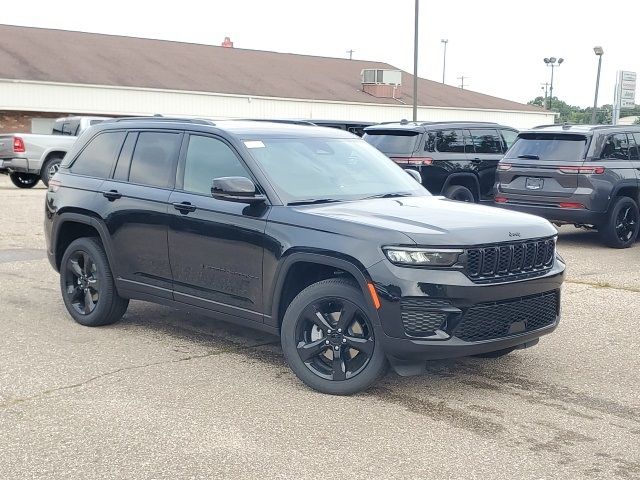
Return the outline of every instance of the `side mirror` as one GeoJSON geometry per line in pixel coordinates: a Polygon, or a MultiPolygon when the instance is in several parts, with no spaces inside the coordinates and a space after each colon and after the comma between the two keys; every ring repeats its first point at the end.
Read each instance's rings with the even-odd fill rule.
{"type": "Polygon", "coordinates": [[[261,203],[266,201],[266,196],[262,194],[257,193],[255,185],[249,178],[243,177],[221,177],[213,180],[213,184],[211,190],[212,196],[217,199],[241,203],[254,204],[261,203]]]}
{"type": "Polygon", "coordinates": [[[417,171],[413,169],[405,169],[405,173],[406,171],[414,180],[420,184],[422,184],[422,179],[421,174],[417,171]]]}

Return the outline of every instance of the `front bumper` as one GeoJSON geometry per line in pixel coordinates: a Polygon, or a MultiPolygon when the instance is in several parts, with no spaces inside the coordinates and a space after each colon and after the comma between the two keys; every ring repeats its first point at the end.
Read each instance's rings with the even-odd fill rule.
{"type": "Polygon", "coordinates": [[[398,267],[384,260],[368,269],[376,287],[381,304],[378,314],[378,336],[388,358],[395,367],[401,364],[415,364],[427,360],[460,357],[495,351],[517,346],[523,347],[535,343],[540,336],[550,333],[557,327],[559,320],[560,289],[564,278],[565,265],[557,257],[552,267],[542,276],[525,280],[486,284],[476,284],[460,271],[398,267]],[[502,335],[470,341],[458,337],[463,321],[471,311],[489,305],[498,305],[540,297],[557,292],[557,307],[549,321],[534,329],[528,327],[511,330],[502,335]],[[429,310],[442,313],[447,320],[430,334],[417,336],[407,331],[403,315],[403,305],[408,301],[427,301],[435,306],[429,310]]]}

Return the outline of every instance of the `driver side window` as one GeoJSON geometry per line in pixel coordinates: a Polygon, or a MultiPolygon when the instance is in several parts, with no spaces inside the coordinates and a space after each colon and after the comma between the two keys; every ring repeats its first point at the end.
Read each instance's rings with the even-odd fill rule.
{"type": "Polygon", "coordinates": [[[249,174],[232,149],[224,142],[215,138],[195,135],[190,135],[185,162],[184,173],[183,190],[192,193],[210,195],[213,178],[240,176],[250,178],[249,174]]]}

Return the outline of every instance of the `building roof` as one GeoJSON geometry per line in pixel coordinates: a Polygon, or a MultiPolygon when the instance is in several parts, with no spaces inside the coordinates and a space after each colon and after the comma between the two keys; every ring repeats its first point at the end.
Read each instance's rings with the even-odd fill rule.
{"type": "MultiPolygon", "coordinates": [[[[380,62],[323,57],[234,48],[179,42],[30,27],[0,25],[0,78],[34,81],[162,89],[256,96],[366,103],[399,104],[397,99],[376,97],[361,91],[361,69],[396,69],[391,65],[380,62]]],[[[420,78],[418,84],[420,106],[487,109],[542,112],[541,108],[453,87],[420,78]]],[[[412,89],[413,76],[403,70],[401,100],[407,104],[413,104],[412,89]]]]}

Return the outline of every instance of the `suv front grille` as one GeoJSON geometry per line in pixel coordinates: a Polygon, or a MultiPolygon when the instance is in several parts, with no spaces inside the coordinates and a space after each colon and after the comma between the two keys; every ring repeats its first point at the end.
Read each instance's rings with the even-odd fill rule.
{"type": "Polygon", "coordinates": [[[553,291],[509,301],[478,304],[469,308],[452,334],[463,340],[471,342],[495,339],[505,337],[516,334],[536,330],[553,324],[556,320],[559,310],[559,291],[553,291]]]}
{"type": "Polygon", "coordinates": [[[466,274],[473,281],[477,283],[488,283],[516,278],[527,278],[544,274],[552,267],[555,255],[555,238],[519,242],[467,249],[466,254],[466,274]]]}

